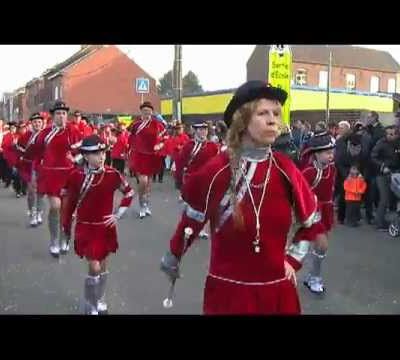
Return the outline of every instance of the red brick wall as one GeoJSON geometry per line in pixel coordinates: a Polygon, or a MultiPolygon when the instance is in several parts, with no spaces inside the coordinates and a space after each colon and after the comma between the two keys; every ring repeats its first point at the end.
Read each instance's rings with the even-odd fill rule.
{"type": "MultiPolygon", "coordinates": [[[[396,73],[389,73],[374,71],[349,68],[344,68],[332,67],[331,86],[332,88],[345,89],[346,85],[346,73],[356,74],[356,90],[370,92],[370,80],[372,76],[376,76],[380,78],[379,85],[379,91],[384,92],[388,92],[388,80],[391,78],[396,79],[396,73]]],[[[328,71],[328,66],[316,64],[298,63],[297,62],[293,64],[293,77],[294,77],[298,69],[305,69],[307,72],[307,86],[319,86],[319,72],[323,70],[328,71]]]]}
{"type": "Polygon", "coordinates": [[[160,99],[157,93],[155,80],[153,79],[142,69],[115,46],[110,46],[101,49],[94,54],[89,56],[66,71],[63,81],[63,98],[72,109],[78,109],[85,112],[96,113],[138,113],[141,100],[140,94],[136,94],[135,87],[135,79],[139,77],[145,77],[150,78],[150,94],[145,94],[144,99],[152,102],[156,111],[160,111],[160,99]]]}

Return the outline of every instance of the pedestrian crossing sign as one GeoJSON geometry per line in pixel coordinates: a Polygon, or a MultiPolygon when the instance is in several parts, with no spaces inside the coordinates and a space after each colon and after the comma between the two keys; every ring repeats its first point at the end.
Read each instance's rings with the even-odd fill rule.
{"type": "Polygon", "coordinates": [[[136,81],[136,92],[139,93],[143,94],[145,93],[149,93],[150,82],[148,78],[137,78],[136,81]]]}

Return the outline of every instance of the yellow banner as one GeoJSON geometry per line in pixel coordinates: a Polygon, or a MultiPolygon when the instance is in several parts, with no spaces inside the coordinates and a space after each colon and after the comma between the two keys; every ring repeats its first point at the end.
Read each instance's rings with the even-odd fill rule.
{"type": "Polygon", "coordinates": [[[118,116],[118,122],[125,124],[127,126],[129,126],[130,125],[132,121],[132,117],[130,116],[118,116]]]}
{"type": "Polygon", "coordinates": [[[273,45],[270,47],[269,56],[268,81],[272,86],[281,88],[288,93],[288,97],[282,110],[282,120],[285,124],[290,125],[291,84],[292,66],[292,54],[289,46],[285,45],[273,45]]]}

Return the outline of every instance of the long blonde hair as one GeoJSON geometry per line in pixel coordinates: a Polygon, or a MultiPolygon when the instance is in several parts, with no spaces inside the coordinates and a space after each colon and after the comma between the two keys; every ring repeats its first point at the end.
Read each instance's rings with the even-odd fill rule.
{"type": "MultiPolygon", "coordinates": [[[[260,99],[256,99],[243,105],[233,114],[230,128],[227,135],[227,145],[230,162],[231,174],[231,179],[229,191],[230,191],[231,203],[233,206],[233,218],[235,226],[240,229],[243,229],[244,225],[244,219],[236,193],[236,185],[237,177],[240,176],[239,169],[240,171],[240,152],[243,140],[243,137],[246,132],[252,117],[256,110],[260,99]]],[[[285,125],[280,121],[279,128],[279,133],[284,132],[285,125]]]]}
{"type": "Polygon", "coordinates": [[[231,176],[231,180],[229,190],[230,191],[231,203],[233,206],[233,218],[235,227],[243,230],[244,224],[243,212],[241,211],[236,192],[236,185],[237,177],[241,175],[239,174],[240,164],[240,152],[243,136],[245,133],[250,122],[252,115],[255,111],[259,100],[255,100],[245,104],[238,109],[233,115],[231,124],[227,136],[227,145],[230,162],[231,176]]]}

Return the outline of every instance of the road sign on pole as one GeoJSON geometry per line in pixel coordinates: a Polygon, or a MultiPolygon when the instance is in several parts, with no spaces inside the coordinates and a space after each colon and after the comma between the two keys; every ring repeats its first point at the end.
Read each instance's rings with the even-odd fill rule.
{"type": "Polygon", "coordinates": [[[136,92],[142,94],[148,94],[150,91],[150,80],[147,78],[136,78],[136,92]]]}
{"type": "Polygon", "coordinates": [[[289,46],[285,45],[272,45],[269,52],[268,82],[273,86],[281,88],[287,92],[288,96],[284,106],[282,110],[282,120],[286,125],[290,126],[290,108],[291,98],[290,94],[291,86],[292,60],[292,54],[289,46]]]}

